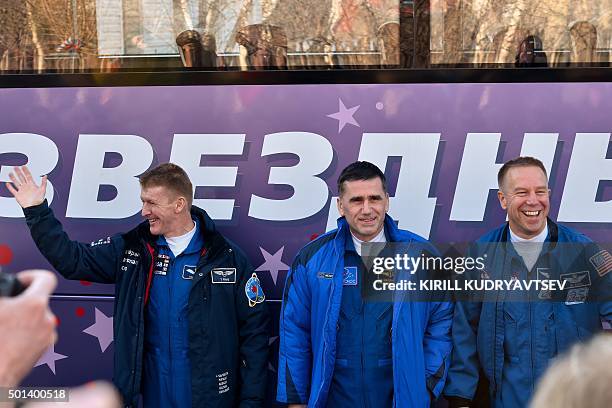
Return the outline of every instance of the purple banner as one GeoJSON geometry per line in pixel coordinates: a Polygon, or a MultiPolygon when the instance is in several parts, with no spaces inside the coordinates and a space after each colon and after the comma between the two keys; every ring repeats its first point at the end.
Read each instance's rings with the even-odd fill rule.
{"type": "MultiPolygon", "coordinates": [[[[358,159],[372,161],[384,169],[389,180],[391,214],[402,226],[438,242],[470,241],[506,221],[496,197],[496,173],[503,162],[519,155],[533,155],[542,159],[550,173],[551,217],[580,230],[595,240],[609,242],[612,230],[612,150],[610,146],[612,83],[526,84],[308,85],[15,89],[0,89],[0,180],[6,181],[13,165],[28,164],[36,175],[49,174],[51,206],[71,238],[88,243],[131,228],[141,221],[137,175],[160,162],[173,161],[185,168],[196,186],[195,203],[210,212],[221,230],[245,250],[259,274],[268,300],[280,300],[288,266],[301,246],[334,225],[336,217],[336,178],[346,165],[358,159]]],[[[3,185],[0,189],[0,242],[5,271],[49,266],[33,244],[19,208],[3,185]]],[[[58,294],[113,294],[111,286],[59,280],[58,294]]],[[[77,313],[67,305],[55,309],[59,315],[77,313]]],[[[91,306],[85,297],[81,306],[74,300],[74,308],[91,306]]],[[[63,349],[63,336],[55,349],[63,349]]]]}

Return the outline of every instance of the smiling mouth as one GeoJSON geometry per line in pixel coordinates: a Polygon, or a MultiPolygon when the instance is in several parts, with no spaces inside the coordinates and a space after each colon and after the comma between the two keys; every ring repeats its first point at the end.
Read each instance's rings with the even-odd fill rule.
{"type": "Polygon", "coordinates": [[[540,215],[541,211],[542,210],[539,210],[535,211],[522,211],[522,213],[528,217],[536,217],[540,215]]]}

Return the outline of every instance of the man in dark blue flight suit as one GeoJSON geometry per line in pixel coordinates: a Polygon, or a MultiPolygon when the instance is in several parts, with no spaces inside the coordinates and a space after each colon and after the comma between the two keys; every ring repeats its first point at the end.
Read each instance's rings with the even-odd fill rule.
{"type": "Polygon", "coordinates": [[[136,405],[140,393],[145,407],[263,407],[266,387],[269,318],[263,302],[265,298],[260,282],[242,251],[218,232],[212,221],[204,211],[192,205],[193,188],[186,173],[178,166],[167,162],[141,175],[142,214],[147,220],[131,231],[96,241],[89,245],[70,241],[45,201],[46,175],[38,187],[26,167],[16,168],[7,186],[22,207],[34,241],[45,257],[65,278],[115,284],[114,337],[115,341],[114,382],[119,389],[126,405],[136,405]]]}

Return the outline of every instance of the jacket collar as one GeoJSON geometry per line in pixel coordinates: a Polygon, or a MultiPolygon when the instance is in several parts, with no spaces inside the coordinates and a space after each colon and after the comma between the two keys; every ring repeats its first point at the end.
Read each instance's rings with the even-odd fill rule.
{"type": "MultiPolygon", "coordinates": [[[[557,224],[549,218],[547,218],[548,235],[545,241],[545,245],[543,249],[549,251],[553,250],[557,245],[559,237],[558,228],[557,224]]],[[[501,242],[505,243],[510,242],[510,235],[509,224],[510,223],[506,222],[501,237],[501,242]]]]}
{"type": "MultiPolygon", "coordinates": [[[[191,206],[191,217],[198,222],[199,232],[203,239],[205,252],[210,252],[214,253],[223,248],[227,245],[227,242],[216,228],[214,222],[204,210],[196,206],[191,206]]],[[[133,234],[134,234],[133,238],[141,239],[152,246],[155,246],[158,236],[151,234],[148,221],[145,220],[141,223],[133,230],[126,234],[128,237],[133,234]]]]}
{"type": "MultiPolygon", "coordinates": [[[[342,253],[344,252],[347,240],[351,239],[350,227],[344,216],[337,219],[337,227],[338,225],[337,233],[334,239],[334,245],[337,253],[342,253]]],[[[387,214],[385,214],[384,224],[385,234],[390,242],[397,242],[401,241],[400,232],[394,220],[387,214]]]]}

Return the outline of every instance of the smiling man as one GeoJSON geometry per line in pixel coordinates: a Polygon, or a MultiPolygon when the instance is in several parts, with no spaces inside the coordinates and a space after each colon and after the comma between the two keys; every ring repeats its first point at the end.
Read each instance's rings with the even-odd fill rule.
{"type": "Polygon", "coordinates": [[[452,407],[471,406],[483,406],[482,402],[476,402],[478,384],[488,383],[488,397],[493,407],[526,407],[538,380],[547,367],[551,359],[578,341],[583,341],[602,329],[601,319],[612,320],[612,310],[610,284],[612,259],[606,250],[600,248],[579,232],[554,222],[549,218],[550,196],[546,171],[541,161],[531,157],[519,157],[504,164],[498,172],[498,197],[501,207],[507,212],[508,222],[478,240],[472,249],[471,257],[485,256],[485,270],[478,272],[480,276],[468,276],[467,279],[517,279],[521,280],[552,279],[564,280],[568,288],[563,291],[533,291],[516,296],[499,294],[488,301],[461,301],[456,303],[453,325],[453,350],[451,367],[444,392],[452,407]]]}
{"type": "MultiPolygon", "coordinates": [[[[398,229],[395,223],[387,214],[389,203],[385,177],[379,168],[369,162],[355,162],[344,169],[338,180],[339,197],[337,203],[339,213],[338,228],[316,239],[299,252],[288,274],[284,292],[280,326],[280,346],[277,399],[294,407],[306,406],[313,407],[428,407],[443,389],[450,352],[450,328],[452,316],[452,304],[444,302],[373,302],[362,299],[365,282],[365,267],[361,257],[363,244],[367,242],[398,242],[409,248],[421,248],[430,246],[424,239],[410,232],[398,229]]],[[[410,256],[420,256],[416,251],[410,256]]]]}
{"type": "Polygon", "coordinates": [[[205,211],[192,205],[193,187],[186,173],[177,165],[166,162],[140,176],[143,223],[128,232],[85,244],[69,240],[45,199],[46,175],[38,186],[26,167],[15,168],[7,187],[22,207],[34,241],[45,257],[65,278],[115,284],[114,338],[115,342],[114,381],[122,395],[126,406],[136,406],[141,394],[144,407],[263,407],[266,387],[268,344],[268,316],[260,283],[246,257],[239,248],[221,235],[205,211]]]}

